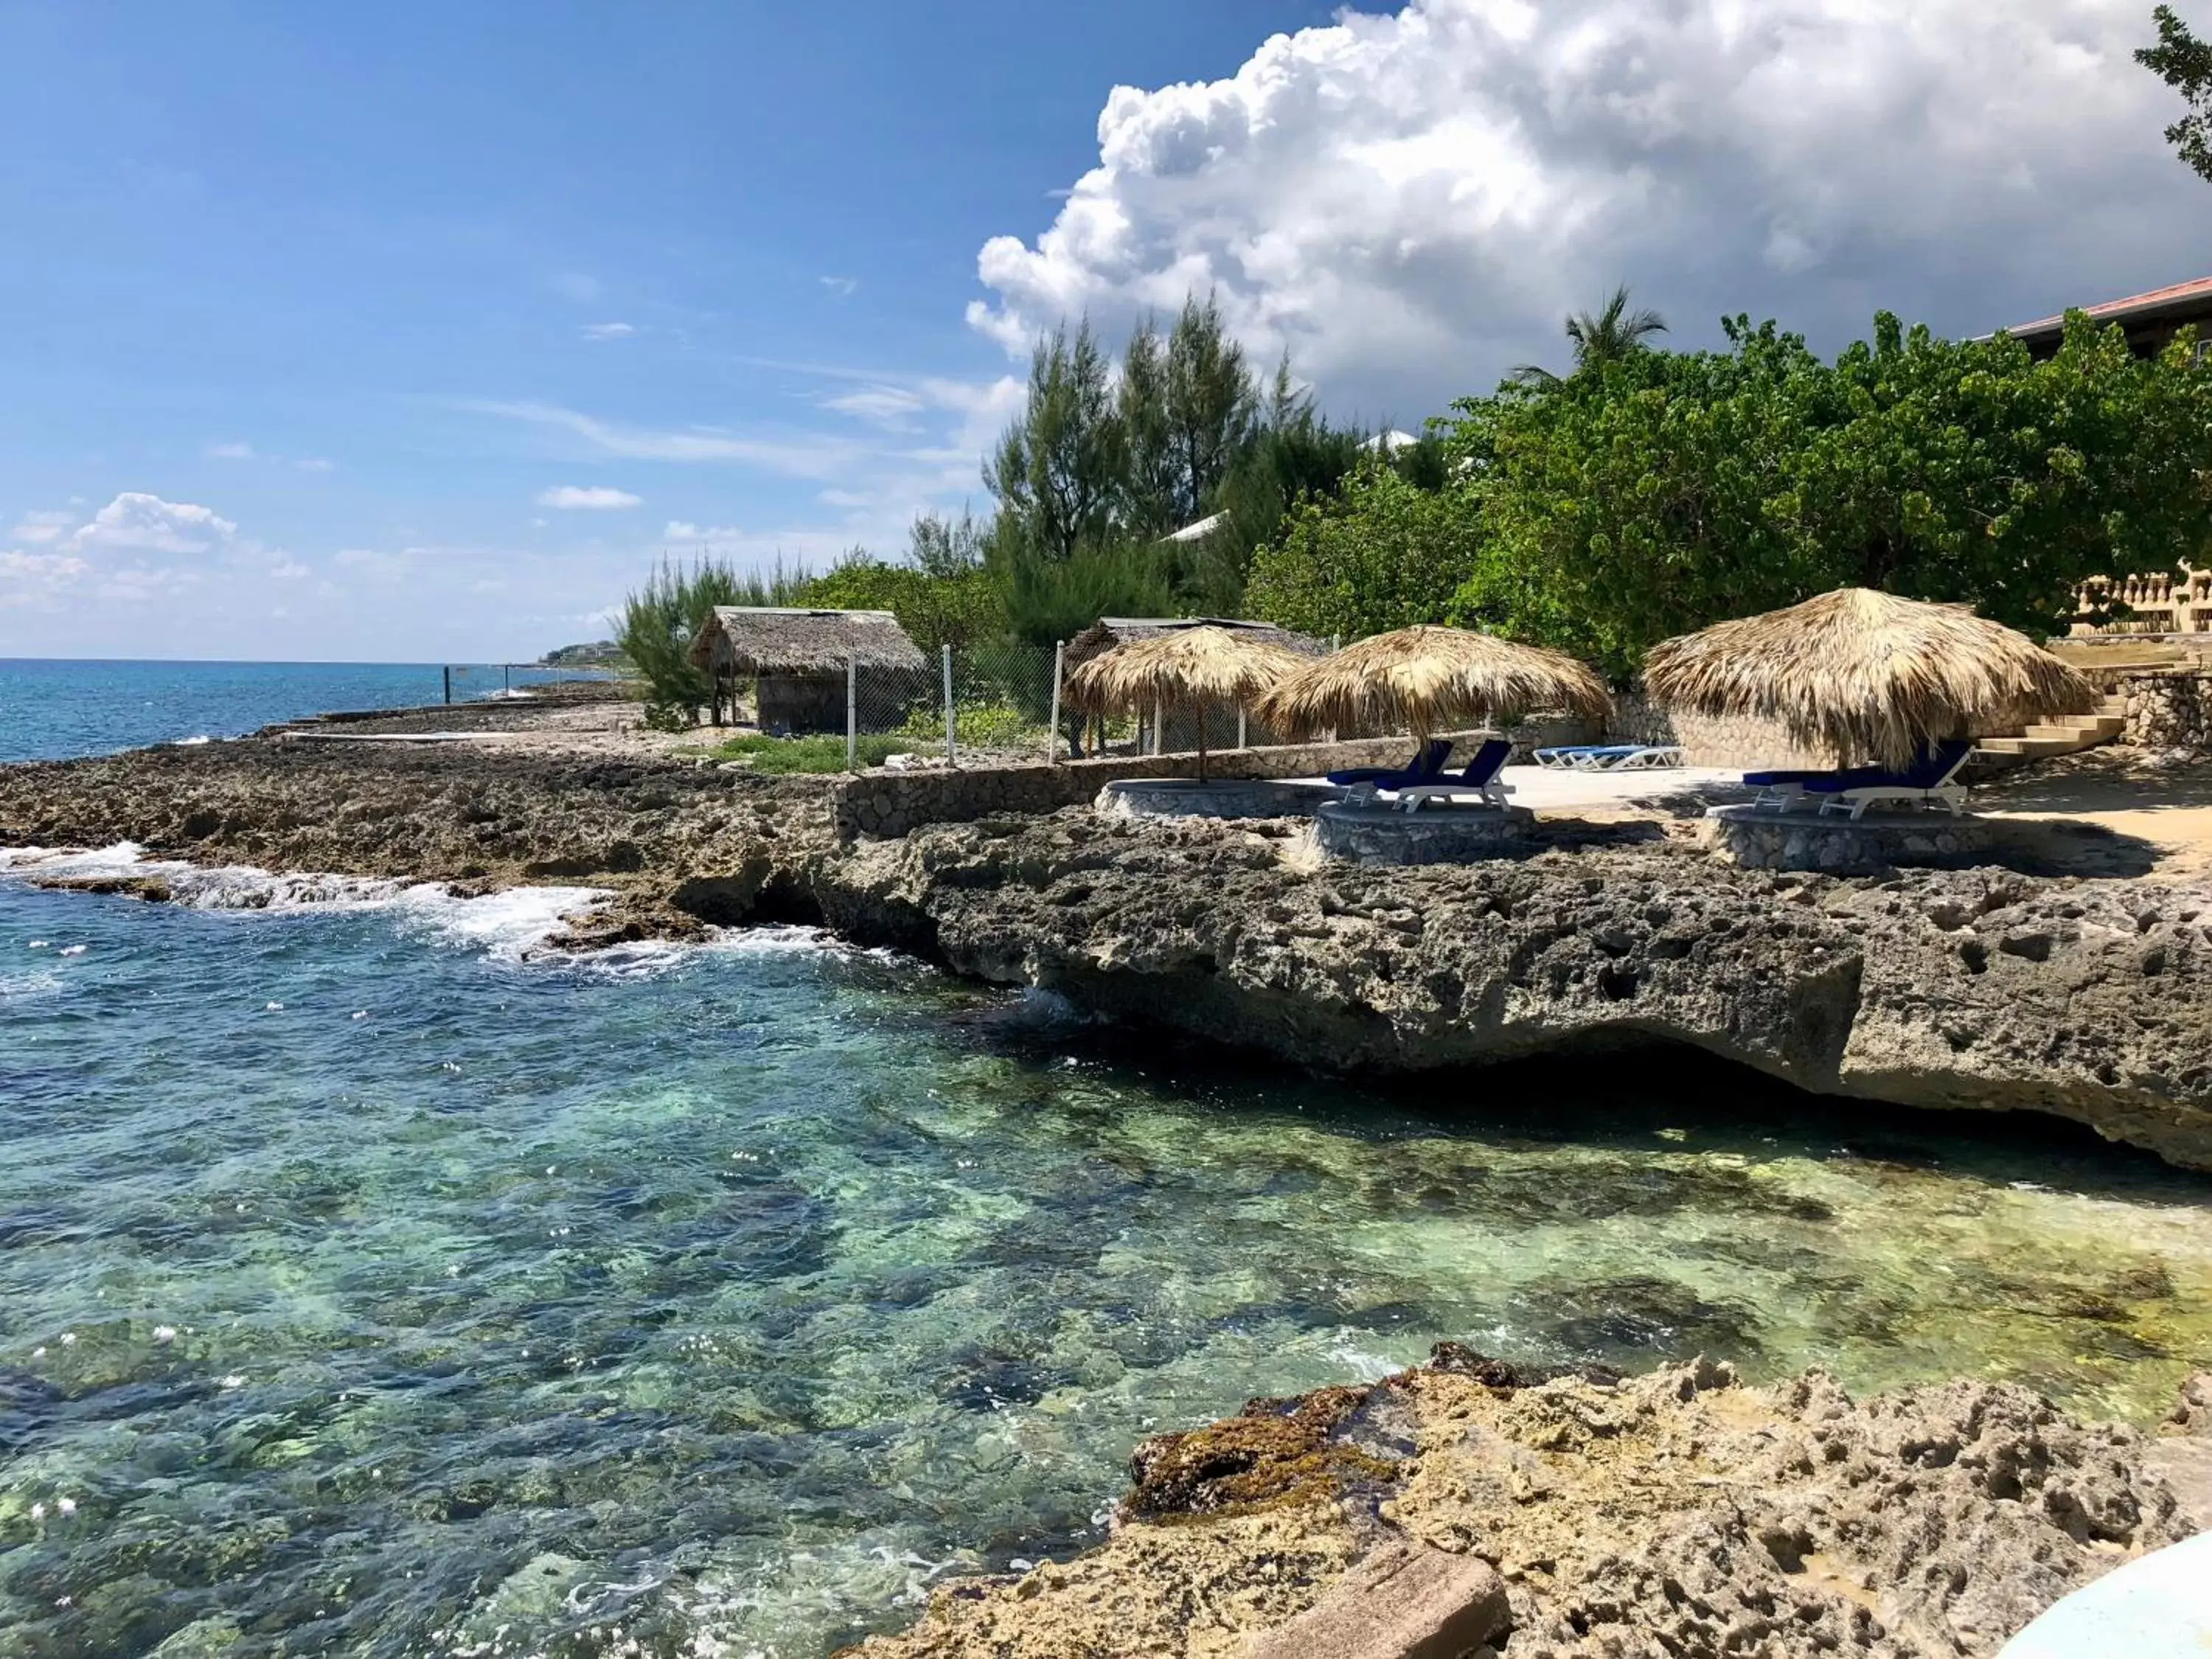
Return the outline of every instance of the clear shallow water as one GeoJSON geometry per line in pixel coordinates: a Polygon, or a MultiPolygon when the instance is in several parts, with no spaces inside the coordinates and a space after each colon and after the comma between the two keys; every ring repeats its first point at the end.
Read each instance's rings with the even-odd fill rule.
{"type": "MultiPolygon", "coordinates": [[[[1820,1362],[1861,1389],[1962,1372],[2027,1380],[2086,1411],[2154,1418],[2212,1342],[2212,1184],[2008,1122],[1878,1121],[1856,1104],[1808,1117],[1742,1080],[1666,1071],[1498,1073],[1392,1099],[1190,1064],[1147,1075],[1115,1065],[1115,1037],[793,932],[581,965],[516,959],[552,906],[528,893],[464,906],[423,893],[335,887],[352,905],[242,915],[35,891],[0,881],[0,1656],[237,1653],[708,1654],[812,1659],[867,1629],[902,1624],[933,1577],[1072,1547],[1120,1486],[1132,1442],[1269,1395],[1382,1372],[1452,1335],[1517,1358],[1646,1364],[1705,1350],[1768,1376],[1820,1362]]],[[[207,903],[250,900],[236,880],[204,885],[207,903]]]]}
{"type": "MultiPolygon", "coordinates": [[[[271,724],[322,713],[429,704],[441,700],[444,684],[440,665],[397,665],[110,661],[0,659],[0,761],[70,758],[164,743],[240,735],[271,724]]],[[[457,702],[495,694],[502,689],[502,670],[480,667],[454,670],[454,695],[457,702]]],[[[508,677],[517,687],[577,675],[518,669],[508,677]]]]}

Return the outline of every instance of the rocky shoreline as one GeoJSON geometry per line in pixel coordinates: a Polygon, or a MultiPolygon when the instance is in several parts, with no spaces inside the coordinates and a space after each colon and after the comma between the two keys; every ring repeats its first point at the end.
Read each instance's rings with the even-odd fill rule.
{"type": "MultiPolygon", "coordinates": [[[[1480,1063],[1630,1045],[1689,1045],[1828,1097],[1841,1123],[1856,1101],[2057,1115],[2192,1169],[2212,1169],[2212,889],[1979,868],[1855,878],[1739,871],[1707,857],[1683,823],[1540,825],[1528,856],[1468,866],[1374,870],[1325,862],[1298,824],[1104,820],[1084,809],[930,826],[891,841],[839,838],[827,779],[757,777],[676,758],[257,739],[0,769],[0,846],[100,847],[124,841],[193,864],[446,882],[464,894],[551,882],[605,891],[557,944],[580,949],[760,921],[811,921],[996,984],[1051,989],[1093,1011],[1330,1072],[1436,1074],[1445,1096],[1480,1089],[1480,1063]]],[[[861,1644],[867,1659],[1096,1659],[1127,1654],[1254,1655],[1257,1633],[1317,1616],[1368,1582],[1497,1580],[1489,1659],[1588,1659],[1635,1653],[1986,1655],[2048,1602],[2135,1554],[2212,1525],[2212,1382],[2198,1379],[2165,1438],[2074,1424],[2023,1389],[1959,1382],[1856,1404],[1818,1374],[1756,1390],[1705,1363],[1631,1381],[1584,1374],[1537,1380],[1447,1344],[1433,1364],[1374,1385],[1253,1405],[1238,1419],[1145,1445],[1111,1538],[1076,1561],[941,1588],[913,1631],[861,1644]]],[[[71,882],[167,898],[160,877],[71,882]]]]}
{"type": "Polygon", "coordinates": [[[1108,1542],[1066,1563],[940,1588],[911,1631],[850,1649],[849,1659],[1113,1659],[1141,1653],[1195,1659],[1318,1655],[1297,1633],[1333,1626],[1367,1631],[1370,1654],[1471,1652],[1474,1659],[1620,1659],[1648,1654],[1913,1659],[1990,1655],[2057,1599],[2137,1555],[2212,1527],[2212,1376],[2195,1378],[2160,1436],[2074,1422],[2025,1389],[1957,1382],[1856,1402],[1817,1371],[1763,1389],[1741,1386],[1727,1365],[1701,1362],[1631,1380],[1583,1374],[1537,1381],[1451,1343],[1428,1364],[1367,1386],[1250,1404],[1241,1416],[1140,1446],[1108,1542]],[[1406,1560],[1436,1562],[1434,1600],[1473,1603],[1474,1643],[1418,1649],[1374,1640],[1385,1620],[1420,1625],[1404,1593],[1363,1584],[1378,1559],[1400,1574],[1406,1560]]]}
{"type": "Polygon", "coordinates": [[[1085,1008],[1327,1071],[1468,1076],[1479,1063],[1631,1044],[1690,1045],[1822,1095],[1918,1107],[2050,1113],[2193,1169],[2212,1169],[2212,889],[2122,878],[2033,876],[1996,866],[1858,878],[1736,870],[1652,825],[1571,823],[1544,828],[1528,856],[1459,867],[1368,868],[1322,861],[1295,823],[1103,819],[1085,809],[926,827],[896,840],[841,842],[830,823],[830,779],[757,777],[673,760],[468,753],[435,746],[328,747],[255,739],[0,769],[0,846],[97,847],[124,841],[195,863],[446,882],[465,894],[532,882],[591,885],[613,896],[576,920],[562,945],[580,949],[762,921],[821,921],[861,944],[897,945],[975,979],[1060,992],[1085,1008]]]}

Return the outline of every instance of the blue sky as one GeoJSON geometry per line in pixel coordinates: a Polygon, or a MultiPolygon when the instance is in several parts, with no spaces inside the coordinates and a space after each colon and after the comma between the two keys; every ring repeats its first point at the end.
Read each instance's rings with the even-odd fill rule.
{"type": "Polygon", "coordinates": [[[1029,4],[961,5],[10,6],[0,14],[0,222],[15,252],[1,262],[0,522],[71,533],[124,491],[204,508],[236,529],[141,527],[144,569],[171,571],[195,540],[257,544],[238,576],[186,565],[199,590],[0,607],[0,652],[354,656],[523,655],[580,635],[665,543],[824,559],[849,539],[888,545],[915,508],[977,493],[971,428],[992,422],[1006,355],[961,321],[987,236],[1035,229],[1095,154],[1095,116],[1111,85],[1232,70],[1267,33],[1324,15],[1281,0],[1029,4]],[[635,507],[559,508],[540,499],[560,489],[635,495],[635,507]]]}
{"type": "Polygon", "coordinates": [[[1626,278],[1700,343],[1722,313],[1749,308],[1839,344],[1881,303],[1964,332],[2203,273],[2209,193],[2163,152],[2160,90],[2124,58],[2145,27],[2133,0],[2021,0],[1996,22],[1973,0],[1689,0],[1662,15],[1635,0],[1431,0],[1364,15],[1281,0],[1028,4],[285,6],[12,4],[0,13],[0,653],[490,659],[581,638],[662,550],[824,561],[854,543],[892,553],[914,511],[976,501],[978,453],[1009,412],[1027,339],[1062,314],[1087,311],[1107,328],[1212,287],[1257,353],[1291,349],[1333,409],[1407,426],[1556,343],[1558,315],[1626,278]]]}

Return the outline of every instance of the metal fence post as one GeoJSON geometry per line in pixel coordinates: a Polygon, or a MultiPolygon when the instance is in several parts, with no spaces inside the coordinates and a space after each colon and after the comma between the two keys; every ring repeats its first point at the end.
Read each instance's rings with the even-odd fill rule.
{"type": "Polygon", "coordinates": [[[1164,752],[1164,698],[1157,698],[1153,713],[1152,755],[1156,757],[1164,752]]]}
{"type": "Polygon", "coordinates": [[[957,707],[954,696],[953,667],[953,650],[949,642],[942,646],[942,673],[946,756],[949,765],[957,764],[957,707]]]}
{"type": "Polygon", "coordinates": [[[857,657],[848,657],[847,696],[847,771],[857,771],[857,657]]]}
{"type": "Polygon", "coordinates": [[[1055,641],[1048,740],[1048,763],[1054,765],[1060,762],[1058,723],[1060,714],[1062,678],[1066,641],[1055,641]]]}
{"type": "Polygon", "coordinates": [[[1237,713],[1237,747],[1240,750],[1248,747],[1247,738],[1247,709],[1240,703],[1237,713]]]}

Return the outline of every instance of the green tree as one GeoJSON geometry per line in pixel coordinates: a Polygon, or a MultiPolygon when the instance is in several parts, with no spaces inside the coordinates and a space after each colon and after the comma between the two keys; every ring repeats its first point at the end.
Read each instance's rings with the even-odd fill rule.
{"type": "Polygon", "coordinates": [[[1046,562],[1062,562],[1113,538],[1120,501],[1126,493],[1126,442],[1117,412],[1108,361],[1086,320],[1071,342],[1064,327],[1038,343],[1033,355],[1025,408],[1006,430],[985,469],[985,482],[997,501],[999,535],[1015,538],[1024,556],[1046,562]]]}
{"type": "Polygon", "coordinates": [[[933,658],[944,645],[958,651],[1003,635],[1009,623],[1002,595],[985,567],[980,527],[965,514],[958,521],[924,514],[911,526],[907,561],[895,564],[855,550],[798,593],[794,603],[822,608],[889,610],[915,643],[933,658]]]}
{"type": "MultiPolygon", "coordinates": [[[[1668,331],[1668,325],[1658,311],[1645,308],[1630,311],[1630,289],[1625,284],[1619,286],[1599,311],[1571,313],[1563,327],[1571,349],[1576,372],[1599,371],[1648,348],[1650,337],[1668,331]]],[[[1514,370],[1514,378],[1536,384],[1556,384],[1560,378],[1540,366],[1529,363],[1514,370]]]]}
{"type": "Polygon", "coordinates": [[[1211,295],[1202,305],[1188,297],[1167,343],[1164,364],[1170,505],[1179,527],[1211,514],[1214,495],[1232,466],[1253,442],[1258,426],[1260,389],[1242,347],[1229,335],[1216,301],[1211,295]]]}
{"type": "Polygon", "coordinates": [[[1042,647],[1070,638],[1103,616],[1156,616],[1171,614],[1176,605],[1169,560],[1160,548],[1144,543],[1123,542],[1090,547],[1065,561],[1048,562],[1001,553],[993,570],[1012,638],[1042,647]]]}
{"type": "Polygon", "coordinates": [[[1481,507],[1480,555],[1452,615],[1583,653],[1625,674],[1659,638],[1849,584],[1972,605],[1986,616],[2036,634],[2053,632],[2070,611],[2075,587],[2090,575],[2172,566],[2212,538],[2212,372],[2185,337],[2154,362],[2136,361],[2120,334],[2073,317],[2058,354],[2041,363],[2013,340],[1947,341],[1883,315],[1872,339],[1823,364],[1794,337],[1734,319],[1727,352],[1633,354],[1591,375],[1462,403],[1452,443],[1481,507]]]}
{"type": "Polygon", "coordinates": [[[2136,52],[2136,61],[2154,71],[2182,95],[2188,112],[2165,130],[2165,137],[2185,162],[2203,178],[2212,181],[2212,43],[2200,41],[2170,6],[2160,4],[2153,13],[2159,36],[2156,46],[2136,52]]]}
{"type": "Polygon", "coordinates": [[[1463,400],[1448,447],[1480,508],[1480,556],[1449,608],[1451,619],[1558,646],[1625,672],[1650,643],[1686,629],[1800,598],[1818,562],[1791,510],[1787,460],[1802,447],[1802,426],[1818,404],[1823,368],[1798,339],[1769,325],[1753,331],[1740,319],[1730,325],[1730,352],[1633,352],[1562,381],[1509,383],[1493,398],[1463,400]]]}
{"type": "Polygon", "coordinates": [[[1480,501],[1466,489],[1427,491],[1409,482],[1378,454],[1369,453],[1346,480],[1340,496],[1307,496],[1291,513],[1280,535],[1255,554],[1248,599],[1257,614],[1306,634],[1352,638],[1419,623],[1442,621],[1475,567],[1480,540],[1480,501]]]}
{"type": "Polygon", "coordinates": [[[714,689],[710,678],[689,662],[689,649],[709,608],[720,605],[771,605],[792,603],[812,580],[803,565],[787,570],[780,558],[770,572],[739,574],[728,564],[702,555],[687,567],[665,557],[642,587],[628,594],[616,641],[626,659],[647,684],[647,720],[661,726],[696,724],[698,709],[713,702],[714,689]]]}
{"type": "Polygon", "coordinates": [[[1116,396],[1116,411],[1122,432],[1124,464],[1120,520],[1124,531],[1140,538],[1158,539],[1187,523],[1180,515],[1168,352],[1152,317],[1139,320],[1126,348],[1116,396]]]}

